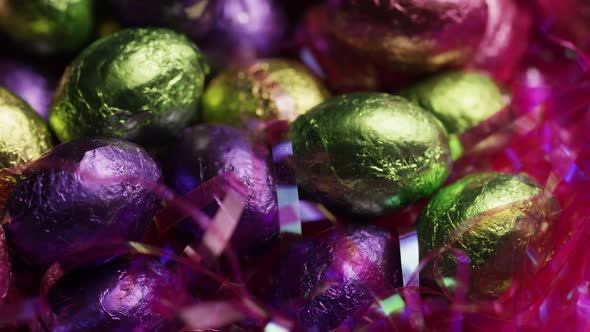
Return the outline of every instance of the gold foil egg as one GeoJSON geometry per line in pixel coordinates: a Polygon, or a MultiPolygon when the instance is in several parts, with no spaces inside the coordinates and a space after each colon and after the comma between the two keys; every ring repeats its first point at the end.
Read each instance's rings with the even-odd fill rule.
{"type": "MultiPolygon", "coordinates": [[[[550,217],[554,207],[554,200],[536,197],[544,190],[529,178],[525,176],[504,173],[488,172],[467,176],[440,190],[431,200],[419,217],[416,226],[419,242],[420,255],[423,259],[438,249],[445,247],[459,249],[468,256],[470,269],[470,294],[475,296],[494,297],[499,295],[509,288],[515,274],[521,265],[529,242],[532,238],[549,229],[550,217]]],[[[454,287],[457,266],[455,256],[448,252],[441,255],[437,266],[446,287],[454,287]]],[[[421,283],[440,285],[433,270],[435,258],[421,273],[421,283]]]]}
{"type": "Polygon", "coordinates": [[[9,193],[9,189],[13,182],[12,175],[14,171],[12,168],[21,164],[32,161],[51,148],[52,144],[51,139],[51,135],[46,124],[36,112],[24,101],[5,88],[0,87],[0,209],[9,193]]]}
{"type": "Polygon", "coordinates": [[[267,59],[258,61],[248,67],[224,71],[211,81],[204,94],[202,119],[206,122],[213,123],[222,123],[232,125],[240,125],[249,119],[255,119],[263,121],[276,119],[292,121],[328,98],[329,94],[320,81],[304,66],[294,61],[279,59],[267,59]]]}

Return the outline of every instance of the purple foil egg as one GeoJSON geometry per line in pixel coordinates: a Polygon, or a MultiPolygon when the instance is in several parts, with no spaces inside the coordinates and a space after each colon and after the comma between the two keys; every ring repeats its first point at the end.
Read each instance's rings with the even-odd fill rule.
{"type": "MultiPolygon", "coordinates": [[[[173,186],[179,193],[184,194],[197,187],[203,182],[223,173],[232,172],[247,188],[246,205],[235,231],[231,239],[233,247],[239,249],[250,249],[266,243],[278,235],[279,229],[278,213],[271,156],[268,146],[258,142],[244,130],[225,126],[199,125],[184,130],[179,137],[174,148],[172,179],[173,186]]],[[[200,236],[203,231],[197,230],[196,237],[200,236]]],[[[208,214],[214,214],[209,209],[208,214]]]]}
{"type": "Polygon", "coordinates": [[[138,145],[119,139],[96,138],[69,142],[55,147],[26,169],[20,177],[14,191],[7,204],[5,219],[9,222],[4,226],[9,243],[20,257],[32,265],[41,268],[105,241],[128,240],[137,240],[143,235],[159,206],[159,198],[147,187],[159,181],[161,173],[155,161],[138,145]]]}
{"type": "Polygon", "coordinates": [[[53,84],[42,74],[33,67],[23,63],[6,58],[0,58],[0,85],[5,87],[12,92],[26,101],[43,119],[47,120],[48,116],[49,108],[53,94],[53,84]]]}
{"type": "Polygon", "coordinates": [[[279,268],[272,286],[272,297],[275,305],[293,317],[302,330],[311,331],[331,331],[357,314],[361,313],[378,299],[385,299],[394,294],[394,289],[403,286],[399,246],[397,237],[375,226],[351,226],[343,234],[336,231],[331,231],[320,239],[305,238],[299,240],[290,246],[284,256],[280,259],[279,268]]]}
{"type": "Polygon", "coordinates": [[[176,265],[164,264],[157,259],[144,257],[137,257],[130,259],[117,259],[99,267],[79,269],[61,278],[47,295],[51,313],[44,320],[50,331],[69,332],[80,331],[91,332],[124,331],[161,332],[176,331],[183,325],[163,310],[170,305],[181,304],[182,294],[186,294],[186,277],[176,265]]]}
{"type": "Polygon", "coordinates": [[[230,64],[235,65],[248,63],[259,57],[271,56],[277,49],[285,31],[285,16],[281,8],[272,0],[171,0],[167,1],[155,0],[113,0],[112,2],[119,15],[126,23],[134,25],[154,25],[171,27],[188,35],[197,42],[200,48],[204,50],[213,66],[218,68],[230,64]]]}

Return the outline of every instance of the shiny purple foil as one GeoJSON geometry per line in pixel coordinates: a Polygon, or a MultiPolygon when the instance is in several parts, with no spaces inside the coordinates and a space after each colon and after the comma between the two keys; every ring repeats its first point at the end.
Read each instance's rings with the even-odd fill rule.
{"type": "Polygon", "coordinates": [[[49,108],[53,94],[53,90],[52,85],[45,76],[29,65],[6,58],[0,57],[0,86],[3,86],[26,101],[42,118],[46,120],[48,116],[49,108]]]}
{"type": "Polygon", "coordinates": [[[173,316],[169,317],[164,309],[169,305],[179,304],[186,291],[186,282],[184,276],[174,265],[164,264],[157,259],[142,257],[129,259],[118,259],[99,267],[83,268],[66,275],[49,291],[48,296],[51,313],[44,321],[50,331],[68,332],[81,331],[89,332],[124,331],[160,332],[176,331],[182,326],[173,316]]]}
{"type": "Polygon", "coordinates": [[[168,26],[186,34],[196,41],[199,47],[204,50],[213,66],[218,68],[230,64],[236,65],[250,62],[257,58],[271,55],[280,45],[280,41],[285,31],[285,16],[280,7],[272,0],[170,0],[166,1],[158,0],[113,0],[112,2],[119,16],[128,24],[143,26],[148,25],[168,26]]]}
{"type": "MultiPolygon", "coordinates": [[[[245,131],[240,129],[224,126],[199,125],[184,130],[179,136],[173,151],[172,162],[173,166],[172,175],[172,183],[175,189],[181,194],[191,191],[203,182],[223,173],[232,172],[247,188],[245,208],[233,235],[230,241],[234,248],[247,249],[261,246],[278,235],[279,229],[278,211],[275,190],[275,182],[269,148],[265,144],[258,142],[245,131]]],[[[203,234],[201,229],[194,233],[197,238],[203,234]]],[[[213,215],[213,209],[205,211],[213,215]]]]}
{"type": "Polygon", "coordinates": [[[116,139],[97,138],[74,141],[57,146],[23,172],[6,206],[8,223],[4,226],[8,241],[19,257],[37,267],[46,267],[61,259],[105,241],[136,240],[142,236],[159,206],[159,199],[148,187],[160,180],[161,174],[158,165],[141,147],[127,141],[116,139]]]}
{"type": "Polygon", "coordinates": [[[394,293],[394,289],[403,286],[398,237],[375,226],[351,226],[343,233],[332,230],[319,239],[303,238],[293,243],[280,259],[278,272],[272,288],[272,297],[275,305],[296,320],[300,330],[315,331],[331,331],[356,315],[360,314],[378,299],[386,299],[394,293]]]}

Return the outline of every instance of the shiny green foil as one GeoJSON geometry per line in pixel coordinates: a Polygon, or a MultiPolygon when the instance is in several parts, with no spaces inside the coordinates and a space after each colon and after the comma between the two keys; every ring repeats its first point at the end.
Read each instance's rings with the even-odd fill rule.
{"type": "Polygon", "coordinates": [[[485,74],[465,71],[448,71],[417,83],[401,93],[406,97],[416,102],[425,109],[431,111],[443,124],[450,134],[460,134],[486,120],[501,110],[504,105],[501,91],[495,82],[485,74]]]}
{"type": "MultiPolygon", "coordinates": [[[[504,105],[501,90],[494,81],[483,73],[463,71],[448,71],[412,85],[400,94],[416,102],[425,109],[433,113],[442,123],[450,135],[458,135],[488,119],[501,110],[504,105]]],[[[453,159],[457,159],[461,154],[460,145],[450,144],[456,147],[452,149],[453,159]]]]}
{"type": "Polygon", "coordinates": [[[296,120],[292,125],[291,134],[298,182],[304,190],[326,203],[342,207],[355,213],[367,215],[379,215],[405,206],[420,199],[427,197],[437,190],[447,177],[451,165],[448,138],[439,122],[429,113],[404,98],[381,93],[357,93],[333,98],[319,105],[296,120]]]}
{"type": "Polygon", "coordinates": [[[12,168],[21,164],[32,161],[51,148],[52,144],[51,139],[51,135],[46,124],[34,110],[24,101],[3,87],[0,87],[0,211],[4,202],[8,197],[9,191],[14,181],[11,175],[17,172],[12,168]]]}
{"type": "Polygon", "coordinates": [[[120,137],[138,141],[158,139],[175,133],[196,119],[199,100],[202,95],[205,77],[209,69],[202,54],[196,46],[183,36],[172,31],[164,29],[127,29],[98,40],[82,52],[72,64],[66,69],[53,101],[50,116],[50,124],[59,139],[63,142],[84,137],[99,136],[120,137]]]}
{"type": "Polygon", "coordinates": [[[249,119],[268,120],[278,119],[292,121],[326,99],[329,94],[320,81],[307,69],[302,65],[296,62],[282,59],[267,59],[258,61],[249,67],[224,71],[211,81],[205,92],[203,99],[203,121],[210,123],[222,123],[232,125],[240,125],[249,119]]]}
{"type": "MultiPolygon", "coordinates": [[[[527,177],[504,173],[489,172],[469,175],[442,189],[434,196],[422,212],[416,224],[421,258],[425,258],[434,250],[447,246],[462,250],[468,256],[471,269],[470,276],[470,293],[476,296],[498,296],[510,286],[513,275],[521,263],[526,250],[526,246],[538,227],[544,220],[548,206],[536,206],[532,199],[542,192],[542,188],[527,177]]],[[[442,254],[438,268],[444,280],[454,280],[456,275],[456,259],[452,254],[442,254]]],[[[432,263],[421,274],[421,281],[431,282],[435,280],[432,263]]]]}
{"type": "Polygon", "coordinates": [[[74,51],[82,47],[84,43],[88,41],[91,35],[93,27],[93,0],[0,0],[0,27],[5,34],[26,47],[41,54],[48,54],[74,51]]]}

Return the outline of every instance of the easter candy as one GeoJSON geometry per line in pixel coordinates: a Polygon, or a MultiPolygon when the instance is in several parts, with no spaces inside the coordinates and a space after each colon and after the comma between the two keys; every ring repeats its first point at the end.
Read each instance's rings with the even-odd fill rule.
{"type": "MultiPolygon", "coordinates": [[[[173,154],[172,181],[175,188],[179,193],[184,194],[194,189],[203,182],[223,173],[230,172],[246,186],[245,207],[231,240],[234,248],[247,249],[262,245],[277,236],[279,231],[278,210],[275,192],[276,188],[270,152],[268,148],[264,143],[258,142],[244,130],[225,126],[199,125],[184,130],[179,136],[177,142],[172,150],[173,154]]],[[[202,231],[196,231],[197,235],[202,235],[202,231]]]]}
{"type": "Polygon", "coordinates": [[[13,168],[16,166],[32,161],[51,148],[52,144],[51,134],[46,124],[30,106],[23,100],[4,88],[0,86],[0,214],[4,204],[8,198],[14,184],[14,180],[13,175],[19,171],[13,168]]]}
{"type": "Polygon", "coordinates": [[[86,48],[68,68],[64,74],[53,101],[49,122],[60,141],[64,142],[85,137],[101,136],[118,137],[134,140],[156,140],[160,141],[186,126],[192,121],[196,119],[198,103],[202,94],[204,81],[208,69],[203,56],[195,45],[183,36],[172,31],[163,29],[127,29],[101,39],[86,48]]]}
{"type": "MultiPolygon", "coordinates": [[[[407,98],[418,103],[423,108],[433,113],[442,123],[450,136],[456,137],[465,131],[476,126],[502,110],[504,103],[501,91],[495,82],[483,73],[463,71],[450,71],[441,73],[412,85],[401,93],[407,98]]],[[[461,153],[454,149],[453,156],[458,157],[461,153]]]]}
{"type": "Polygon", "coordinates": [[[448,175],[451,163],[447,136],[444,129],[433,115],[404,98],[381,93],[357,93],[333,98],[319,105],[296,120],[292,125],[291,132],[297,179],[302,189],[329,205],[336,205],[359,214],[378,215],[407,205],[428,196],[438,189],[448,175]]]}
{"type": "Polygon", "coordinates": [[[53,146],[52,145],[50,133],[45,123],[36,112],[32,110],[30,106],[20,98],[4,88],[0,86],[0,170],[34,160],[53,146]]]}
{"type": "Polygon", "coordinates": [[[65,275],[48,293],[50,312],[45,319],[45,323],[51,331],[73,332],[78,331],[140,331],[161,332],[178,330],[182,325],[174,316],[165,315],[162,309],[165,300],[169,306],[178,303],[186,289],[186,280],[178,267],[170,263],[162,263],[159,259],[142,257],[120,258],[98,267],[81,268],[65,275]]]}
{"type": "Polygon", "coordinates": [[[153,159],[140,147],[132,143],[118,139],[95,138],[75,141],[57,146],[27,168],[20,177],[13,193],[6,205],[5,230],[9,243],[21,259],[36,267],[46,267],[76,252],[90,248],[99,241],[136,240],[142,236],[159,206],[159,198],[149,188],[161,178],[160,169],[153,159]]]}
{"type": "Polygon", "coordinates": [[[185,34],[198,43],[206,54],[215,68],[222,68],[228,65],[241,65],[246,64],[260,57],[272,55],[280,47],[282,38],[286,29],[286,19],[281,7],[273,0],[169,0],[165,1],[157,0],[112,0],[113,7],[118,15],[127,23],[139,26],[165,26],[176,30],[185,34]]]}
{"type": "Polygon", "coordinates": [[[49,109],[53,93],[53,82],[50,80],[33,65],[18,61],[15,59],[0,57],[0,84],[24,100],[44,119],[48,118],[49,109]]]}
{"type": "Polygon", "coordinates": [[[15,41],[27,48],[41,54],[51,54],[75,51],[84,45],[90,38],[93,30],[93,0],[29,0],[25,1],[17,0],[2,0],[0,4],[0,29],[15,41]]]}
{"type": "Polygon", "coordinates": [[[411,0],[407,1],[329,0],[327,6],[330,31],[335,38],[346,44],[353,50],[365,56],[369,61],[381,64],[387,68],[403,71],[418,72],[433,71],[449,65],[459,65],[468,61],[479,45],[486,29],[488,8],[485,0],[437,0],[429,1],[411,0]]]}
{"type": "Polygon", "coordinates": [[[357,227],[349,227],[342,233],[331,231],[320,239],[302,238],[295,242],[279,260],[279,268],[271,291],[276,306],[294,318],[300,330],[311,331],[332,331],[355,314],[381,299],[386,299],[393,294],[394,289],[402,286],[402,281],[399,246],[397,237],[375,226],[357,227]]]}
{"type": "Polygon", "coordinates": [[[277,119],[293,121],[299,116],[323,101],[328,97],[328,92],[318,80],[302,65],[294,61],[278,59],[268,59],[258,61],[250,66],[235,70],[228,70],[215,77],[205,91],[203,103],[203,113],[202,117],[205,122],[237,125],[245,123],[248,119],[267,120],[273,120],[277,119]]]}
{"type": "MultiPolygon", "coordinates": [[[[546,203],[540,207],[533,204],[533,198],[542,192],[542,188],[528,177],[504,173],[489,172],[469,175],[442,189],[434,196],[422,212],[416,224],[419,242],[420,255],[423,259],[434,250],[446,246],[462,250],[467,255],[471,269],[470,276],[471,283],[470,292],[478,296],[497,296],[508,288],[515,273],[526,252],[527,242],[534,236],[536,231],[549,229],[548,211],[552,208],[552,203],[546,203]]],[[[438,267],[445,283],[455,279],[456,262],[452,253],[441,257],[438,267]]],[[[421,273],[421,280],[433,280],[432,270],[426,270],[421,273]]]]}

